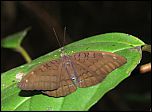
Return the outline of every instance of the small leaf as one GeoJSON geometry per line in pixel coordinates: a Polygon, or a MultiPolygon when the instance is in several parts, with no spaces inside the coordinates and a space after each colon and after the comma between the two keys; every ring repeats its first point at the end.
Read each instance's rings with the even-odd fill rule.
{"type": "Polygon", "coordinates": [[[103,97],[103,95],[109,91],[114,88],[123,80],[128,77],[132,71],[137,65],[140,62],[142,53],[141,50],[141,46],[143,46],[144,42],[133,36],[127,34],[121,33],[106,33],[108,34],[103,34],[84,39],[65,46],[65,52],[69,55],[70,55],[76,52],[83,51],[106,51],[116,53],[127,58],[127,62],[126,64],[110,73],[100,84],[86,88],[79,88],[73,93],[64,97],[57,98],[51,97],[46,96],[41,94],[37,94],[25,97],[20,96],[21,92],[21,90],[17,87],[16,82],[14,82],[16,74],[22,72],[26,74],[27,73],[39,64],[47,61],[51,61],[51,60],[60,58],[60,54],[59,50],[56,50],[52,52],[38,58],[32,61],[32,62],[13,69],[6,72],[1,75],[2,82],[1,86],[2,100],[2,110],[16,110],[21,111],[25,110],[29,111],[36,110],[40,110],[44,111],[49,110],[53,111],[70,110],[82,110],[87,110],[99,100],[103,97]]]}
{"type": "Polygon", "coordinates": [[[6,37],[7,38],[2,39],[1,44],[2,47],[7,48],[11,48],[15,49],[19,47],[20,46],[23,39],[26,35],[27,33],[30,29],[29,27],[24,30],[14,34],[6,37]]]}

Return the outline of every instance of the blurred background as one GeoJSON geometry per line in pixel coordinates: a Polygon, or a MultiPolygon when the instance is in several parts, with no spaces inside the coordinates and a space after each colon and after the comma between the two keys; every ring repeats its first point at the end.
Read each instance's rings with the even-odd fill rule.
{"type": "MultiPolygon", "coordinates": [[[[140,38],[143,41],[148,44],[151,44],[151,1],[101,1],[103,2],[96,1],[92,2],[84,1],[71,2],[49,1],[36,1],[38,2],[30,1],[1,1],[1,40],[7,36],[25,29],[30,26],[32,27],[28,34],[23,41],[22,45],[28,52],[32,59],[35,59],[60,47],[59,46],[53,32],[52,27],[54,27],[59,37],[60,42],[63,43],[63,30],[65,25],[67,27],[66,36],[66,44],[71,43],[78,40],[92,36],[105,33],[114,32],[120,32],[130,34],[140,38]]],[[[151,57],[149,52],[143,52],[143,57],[140,64],[132,73],[130,77],[121,82],[116,88],[110,91],[96,104],[90,109],[91,111],[100,110],[145,110],[150,111],[151,105],[151,73],[149,72],[142,74],[139,71],[139,66],[146,63],[151,62],[151,57]]],[[[13,50],[1,48],[1,73],[13,68],[21,65],[26,63],[23,57],[18,53],[13,51],[13,50]]]]}

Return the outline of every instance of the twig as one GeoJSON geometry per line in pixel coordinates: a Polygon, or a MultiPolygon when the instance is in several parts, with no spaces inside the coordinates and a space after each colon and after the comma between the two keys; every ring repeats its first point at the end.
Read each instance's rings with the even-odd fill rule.
{"type": "Polygon", "coordinates": [[[145,74],[143,73],[151,72],[151,63],[149,63],[142,65],[140,68],[140,73],[145,74]]]}

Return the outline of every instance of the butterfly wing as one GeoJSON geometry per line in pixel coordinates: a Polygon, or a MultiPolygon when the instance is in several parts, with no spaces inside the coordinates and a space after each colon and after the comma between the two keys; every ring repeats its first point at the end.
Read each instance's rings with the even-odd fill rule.
{"type": "Polygon", "coordinates": [[[35,68],[25,76],[22,79],[18,84],[18,87],[23,90],[53,90],[58,88],[59,86],[59,74],[58,70],[60,63],[61,60],[55,60],[48,62],[40,65],[35,68]]]}
{"type": "Polygon", "coordinates": [[[80,52],[73,55],[72,56],[71,60],[72,60],[74,67],[75,68],[77,72],[76,76],[77,78],[78,86],[84,88],[82,87],[87,87],[98,84],[99,83],[106,77],[109,73],[118,68],[127,62],[127,60],[125,58],[114,53],[107,52],[95,51],[87,51],[83,52],[80,52]]]}
{"type": "Polygon", "coordinates": [[[48,95],[49,96],[58,97],[65,96],[75,91],[76,91],[77,87],[76,86],[73,82],[70,76],[69,71],[70,70],[71,71],[73,70],[69,69],[67,71],[65,64],[64,66],[64,62],[63,61],[59,68],[59,75],[60,73],[59,77],[59,81],[60,79],[59,84],[59,88],[55,89],[57,90],[47,91],[42,91],[43,93],[48,95]]]}
{"type": "Polygon", "coordinates": [[[72,65],[63,65],[68,61],[63,62],[63,60],[54,60],[43,64],[37,67],[28,74],[19,82],[18,86],[23,90],[42,90],[43,93],[52,96],[56,97],[65,96],[75,91],[77,87],[77,86],[82,87],[87,87],[98,84],[99,83],[111,72],[121,66],[127,62],[127,60],[123,57],[113,53],[97,51],[84,51],[86,52],[82,52],[76,53],[69,57],[70,61],[71,61],[72,65]],[[71,78],[73,74],[76,76],[76,84],[71,78]]]}

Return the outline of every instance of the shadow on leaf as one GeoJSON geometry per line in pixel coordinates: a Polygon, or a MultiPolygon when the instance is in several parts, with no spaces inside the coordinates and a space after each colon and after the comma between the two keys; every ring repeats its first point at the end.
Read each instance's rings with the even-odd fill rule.
{"type": "Polygon", "coordinates": [[[33,90],[35,91],[31,90],[26,91],[28,90],[22,90],[19,92],[19,96],[24,97],[30,97],[36,95],[42,94],[42,92],[41,91],[33,90]]]}

